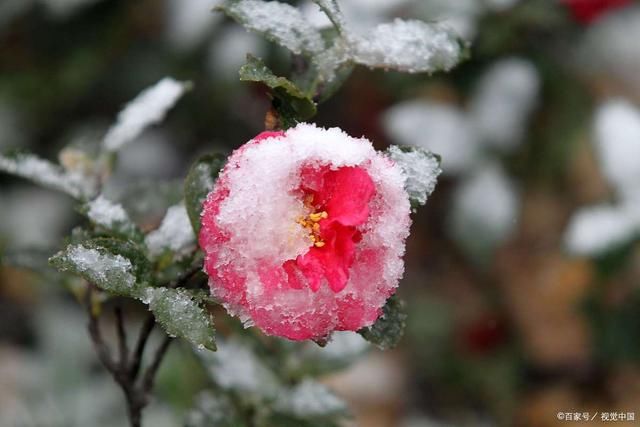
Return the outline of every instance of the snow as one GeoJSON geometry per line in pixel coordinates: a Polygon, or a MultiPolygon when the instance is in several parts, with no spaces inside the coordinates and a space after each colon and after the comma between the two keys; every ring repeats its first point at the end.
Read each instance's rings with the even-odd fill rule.
{"type": "Polygon", "coordinates": [[[614,247],[631,240],[640,234],[640,209],[636,206],[618,206],[605,204],[582,208],[577,211],[572,217],[565,233],[565,243],[569,252],[578,255],[596,255],[601,254],[614,247]]]}
{"type": "Polygon", "coordinates": [[[468,169],[476,159],[479,145],[470,123],[464,112],[452,105],[425,100],[414,100],[400,103],[387,110],[384,116],[383,121],[386,131],[396,144],[422,147],[442,157],[442,169],[445,174],[458,174],[468,169]]]}
{"type": "Polygon", "coordinates": [[[519,208],[519,196],[512,183],[497,164],[487,164],[479,167],[468,176],[464,180],[455,190],[452,202],[451,230],[456,240],[473,251],[499,244],[509,237],[516,224],[519,208]]]}
{"type": "Polygon", "coordinates": [[[116,151],[139,136],[147,127],[162,121],[168,111],[186,91],[188,84],[166,77],[154,85],[144,90],[119,113],[117,123],[110,128],[103,141],[105,149],[109,151],[116,151]]]}
{"type": "Polygon", "coordinates": [[[477,132],[488,146],[504,151],[509,151],[515,148],[521,142],[528,119],[537,102],[540,83],[536,69],[530,62],[519,58],[509,58],[498,61],[491,66],[480,79],[471,102],[469,115],[477,132]]]}
{"type": "Polygon", "coordinates": [[[179,255],[190,252],[195,246],[195,236],[184,204],[178,204],[169,208],[159,228],[151,232],[146,236],[145,241],[151,255],[156,256],[161,255],[164,250],[168,249],[179,255]]]}
{"type": "Polygon", "coordinates": [[[621,99],[614,99],[605,103],[598,108],[595,119],[595,145],[601,167],[605,176],[620,194],[627,194],[633,192],[638,192],[638,184],[640,180],[640,110],[628,101],[621,99]]]}
{"type": "Polygon", "coordinates": [[[188,51],[196,48],[215,27],[220,23],[222,16],[219,14],[211,13],[212,0],[165,0],[166,10],[166,36],[171,46],[178,50],[188,51]]]}
{"type": "Polygon", "coordinates": [[[250,30],[262,33],[268,38],[297,54],[318,52],[324,48],[324,44],[321,34],[305,20],[301,12],[293,6],[275,1],[249,0],[236,0],[232,1],[223,1],[219,7],[250,30]]]}
{"type": "Polygon", "coordinates": [[[457,63],[462,53],[461,44],[455,32],[447,25],[439,23],[429,24],[416,20],[406,20],[396,19],[392,22],[381,24],[365,34],[354,38],[352,43],[353,59],[358,63],[372,67],[389,68],[410,73],[429,72],[452,69],[457,63]]]}
{"type": "Polygon", "coordinates": [[[247,393],[252,393],[260,396],[275,397],[280,389],[277,379],[273,372],[267,367],[262,362],[247,344],[234,339],[218,340],[218,348],[216,352],[202,354],[203,359],[207,362],[207,367],[211,376],[218,385],[224,389],[247,393]]]}
{"type": "Polygon", "coordinates": [[[129,260],[120,255],[104,253],[96,249],[86,247],[81,244],[75,244],[68,247],[64,255],[65,260],[74,266],[74,270],[87,276],[90,281],[94,282],[102,287],[117,288],[122,288],[133,287],[136,281],[135,277],[132,273],[132,265],[129,260]]]}
{"type": "Polygon", "coordinates": [[[30,154],[20,154],[10,157],[0,155],[0,170],[9,173],[25,178],[29,179],[36,183],[61,191],[65,192],[76,198],[82,198],[87,197],[94,193],[95,189],[95,185],[92,180],[77,172],[66,172],[59,166],[30,154]]]}
{"type": "Polygon", "coordinates": [[[388,151],[390,156],[401,168],[405,177],[405,188],[411,199],[416,201],[419,205],[424,205],[428,198],[435,188],[437,179],[441,172],[438,159],[431,153],[420,150],[416,150],[404,151],[400,148],[396,146],[391,146],[388,151]]]}
{"type": "Polygon", "coordinates": [[[102,195],[88,203],[88,210],[87,214],[90,220],[97,224],[111,229],[116,223],[128,223],[130,220],[127,214],[122,206],[109,200],[102,195]]]}
{"type": "Polygon", "coordinates": [[[236,25],[224,27],[210,46],[208,54],[208,66],[215,78],[226,79],[236,81],[238,80],[238,71],[241,66],[246,63],[247,54],[252,54],[257,57],[261,57],[267,52],[260,36],[249,32],[243,28],[236,25]]]}
{"type": "Polygon", "coordinates": [[[334,394],[324,385],[310,379],[305,379],[286,393],[281,393],[274,406],[279,410],[301,418],[325,416],[334,414],[346,411],[346,404],[334,394]]]}

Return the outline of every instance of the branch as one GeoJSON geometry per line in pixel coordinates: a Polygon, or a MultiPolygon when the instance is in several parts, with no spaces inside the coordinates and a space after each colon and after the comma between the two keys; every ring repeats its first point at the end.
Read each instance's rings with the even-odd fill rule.
{"type": "Polygon", "coordinates": [[[153,389],[154,382],[156,374],[167,351],[170,345],[173,340],[173,338],[167,335],[164,338],[162,342],[158,348],[151,364],[147,369],[144,375],[142,382],[142,390],[145,396],[153,389]]]}
{"type": "Polygon", "coordinates": [[[153,314],[149,314],[143,325],[134,351],[131,365],[129,369],[129,374],[132,378],[136,378],[139,372],[141,365],[143,357],[144,350],[149,337],[156,323],[153,314]]]}
{"type": "Polygon", "coordinates": [[[128,355],[127,338],[126,331],[124,327],[124,319],[121,305],[115,305],[114,312],[116,320],[118,341],[119,350],[120,358],[120,370],[126,370],[128,365],[128,355]]]}
{"type": "Polygon", "coordinates": [[[94,312],[92,299],[93,293],[93,285],[89,284],[87,287],[86,298],[87,309],[89,318],[88,328],[94,347],[103,366],[116,378],[117,373],[117,368],[112,358],[109,350],[102,336],[98,318],[94,312]]]}

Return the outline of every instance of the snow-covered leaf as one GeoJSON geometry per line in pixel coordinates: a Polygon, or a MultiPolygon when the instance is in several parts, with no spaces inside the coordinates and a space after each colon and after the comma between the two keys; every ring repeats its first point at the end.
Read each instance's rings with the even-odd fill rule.
{"type": "Polygon", "coordinates": [[[216,350],[213,321],[210,314],[198,304],[197,299],[191,291],[184,289],[160,288],[147,287],[141,299],[144,303],[148,304],[157,321],[170,336],[183,338],[199,348],[204,349],[216,350]]]}
{"type": "Polygon", "coordinates": [[[188,83],[177,81],[167,76],[154,85],[144,90],[121,111],[118,115],[117,123],[111,127],[104,138],[103,145],[106,150],[112,152],[117,151],[140,135],[147,127],[162,121],[168,111],[186,91],[190,87],[188,83]]]}
{"type": "Polygon", "coordinates": [[[109,238],[99,238],[76,244],[71,244],[48,260],[51,265],[61,271],[77,274],[104,290],[115,294],[132,297],[139,297],[142,291],[151,281],[150,265],[141,251],[133,243],[109,238]]]}
{"type": "Polygon", "coordinates": [[[36,183],[68,194],[75,198],[81,199],[89,197],[95,193],[96,186],[94,180],[80,173],[74,172],[68,172],[59,166],[55,164],[31,154],[18,153],[11,155],[0,155],[0,170],[8,173],[28,179],[36,183]]]}
{"type": "Polygon", "coordinates": [[[387,152],[390,158],[394,160],[401,168],[405,177],[405,187],[413,205],[424,205],[428,198],[435,188],[437,179],[441,172],[440,165],[440,159],[432,153],[424,149],[417,147],[399,146],[391,145],[387,152]]]}
{"type": "Polygon", "coordinates": [[[236,339],[230,339],[218,342],[218,350],[214,353],[205,353],[201,355],[209,373],[213,381],[220,387],[226,390],[231,390],[242,393],[248,393],[260,397],[272,398],[276,396],[281,388],[276,376],[259,358],[249,345],[236,339]]]}
{"type": "Polygon", "coordinates": [[[116,233],[124,237],[139,239],[141,235],[141,232],[136,225],[132,222],[127,213],[121,205],[111,201],[101,194],[100,196],[85,204],[80,210],[85,213],[92,223],[102,228],[116,233]]]}
{"type": "Polygon", "coordinates": [[[250,30],[263,34],[268,39],[288,49],[296,54],[312,54],[322,50],[324,45],[320,32],[309,23],[298,9],[290,5],[276,1],[248,0],[225,0],[215,8],[223,12],[250,30]]]}
{"type": "Polygon", "coordinates": [[[196,236],[199,232],[200,228],[200,217],[202,209],[202,205],[208,194],[212,190],[219,173],[225,162],[225,157],[220,154],[209,154],[201,157],[193,164],[185,180],[184,186],[185,204],[188,216],[196,236]]]}
{"type": "Polygon", "coordinates": [[[329,390],[326,386],[310,379],[305,379],[294,387],[280,394],[275,404],[276,410],[302,418],[311,418],[330,417],[342,414],[346,414],[347,408],[346,403],[329,390]]]}
{"type": "Polygon", "coordinates": [[[468,170],[478,158],[479,141],[471,123],[465,112],[453,105],[444,103],[421,100],[413,100],[396,104],[385,113],[383,122],[388,135],[398,144],[421,147],[438,154],[442,157],[442,168],[444,174],[458,174],[468,170]]]}
{"type": "Polygon", "coordinates": [[[640,208],[629,205],[616,206],[612,205],[598,205],[581,209],[574,214],[565,233],[564,240],[569,252],[577,255],[598,256],[625,244],[640,236],[640,208]]]}
{"type": "Polygon", "coordinates": [[[455,66],[463,56],[463,45],[455,32],[449,27],[443,24],[436,23],[430,24],[416,20],[405,20],[397,19],[392,22],[378,25],[369,33],[365,35],[351,36],[352,54],[353,60],[357,63],[371,67],[390,69],[411,73],[426,72],[430,73],[442,70],[449,70],[455,66]]]}
{"type": "Polygon", "coordinates": [[[205,390],[196,396],[194,406],[187,414],[185,422],[185,427],[244,427],[244,426],[230,398],[226,395],[205,390]]]}
{"type": "Polygon", "coordinates": [[[275,105],[281,114],[294,116],[291,118],[298,121],[303,121],[313,117],[316,113],[316,106],[312,99],[292,82],[285,78],[276,76],[261,60],[250,55],[247,56],[247,64],[242,66],[239,72],[240,80],[245,81],[250,81],[263,83],[273,91],[273,95],[281,102],[275,105]]]}
{"type": "Polygon", "coordinates": [[[195,247],[195,237],[185,205],[181,203],[169,208],[159,228],[151,232],[146,236],[145,241],[151,255],[155,257],[162,255],[167,250],[172,252],[179,258],[190,253],[195,247]]]}
{"type": "Polygon", "coordinates": [[[407,316],[404,311],[404,302],[394,294],[387,301],[383,309],[383,313],[379,319],[371,326],[358,331],[366,340],[372,343],[382,350],[393,348],[398,344],[403,335],[406,324],[405,322],[407,316]]]}
{"type": "Polygon", "coordinates": [[[336,0],[313,0],[327,16],[336,29],[341,33],[346,32],[346,25],[344,16],[342,13],[336,0]]]}
{"type": "Polygon", "coordinates": [[[621,196],[629,196],[633,193],[639,194],[638,185],[640,178],[640,110],[628,101],[623,99],[615,99],[602,104],[597,111],[595,119],[595,145],[599,158],[599,162],[604,174],[621,196]]]}

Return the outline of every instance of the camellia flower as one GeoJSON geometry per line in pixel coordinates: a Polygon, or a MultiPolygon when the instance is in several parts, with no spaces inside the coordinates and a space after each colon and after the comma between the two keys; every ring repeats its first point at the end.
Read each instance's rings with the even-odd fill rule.
{"type": "Polygon", "coordinates": [[[561,0],[569,8],[577,21],[583,24],[590,24],[598,20],[601,16],[610,11],[630,4],[632,0],[561,0]]]}
{"type": "Polygon", "coordinates": [[[334,330],[356,330],[375,323],[385,302],[395,291],[404,269],[402,258],[411,221],[409,196],[404,188],[405,178],[400,167],[388,157],[375,151],[369,140],[352,138],[339,129],[322,129],[309,124],[301,124],[285,132],[264,132],[233,153],[204,204],[199,242],[206,254],[205,265],[213,295],[221,301],[230,313],[238,316],[248,325],[255,325],[266,333],[296,340],[325,338],[334,330]]]}

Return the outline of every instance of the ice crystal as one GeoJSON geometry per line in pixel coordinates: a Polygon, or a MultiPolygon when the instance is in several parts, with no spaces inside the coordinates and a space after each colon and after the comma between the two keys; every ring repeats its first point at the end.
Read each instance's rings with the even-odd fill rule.
{"type": "Polygon", "coordinates": [[[133,268],[130,260],[120,255],[105,253],[93,248],[89,248],[79,244],[68,246],[63,258],[74,267],[74,270],[86,276],[92,281],[101,284],[109,283],[119,288],[126,287],[133,287],[136,281],[135,277],[132,272],[133,268]]]}
{"type": "Polygon", "coordinates": [[[415,149],[404,150],[396,146],[391,146],[388,151],[391,158],[402,168],[405,179],[405,188],[411,199],[416,201],[420,205],[424,205],[428,198],[435,188],[437,179],[441,172],[439,165],[439,161],[432,153],[415,149]]]}
{"type": "Polygon", "coordinates": [[[87,216],[95,223],[103,226],[107,228],[112,228],[117,223],[125,223],[130,221],[130,220],[126,212],[122,206],[109,200],[102,195],[88,203],[88,209],[87,216]]]}

